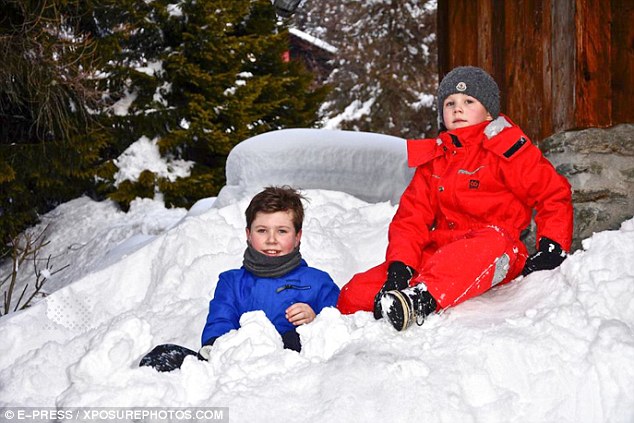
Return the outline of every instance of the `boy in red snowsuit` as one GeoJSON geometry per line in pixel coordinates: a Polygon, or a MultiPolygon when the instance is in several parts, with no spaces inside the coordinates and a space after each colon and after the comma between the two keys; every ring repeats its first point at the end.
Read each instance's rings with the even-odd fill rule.
{"type": "Polygon", "coordinates": [[[438,90],[439,136],[435,139],[408,140],[408,163],[417,168],[414,176],[401,198],[399,207],[389,227],[386,261],[378,266],[357,275],[342,289],[337,306],[342,313],[349,314],[360,310],[373,311],[375,318],[385,317],[398,330],[406,329],[414,320],[421,324],[425,317],[435,311],[449,307],[481,294],[497,284],[509,282],[519,275],[538,270],[552,269],[560,265],[570,248],[573,228],[573,212],[570,185],[543,156],[518,126],[500,112],[499,89],[492,77],[481,69],[474,67],[459,67],[451,71],[441,82],[438,90]],[[537,228],[537,252],[529,257],[519,235],[530,223],[534,209],[537,228]]]}

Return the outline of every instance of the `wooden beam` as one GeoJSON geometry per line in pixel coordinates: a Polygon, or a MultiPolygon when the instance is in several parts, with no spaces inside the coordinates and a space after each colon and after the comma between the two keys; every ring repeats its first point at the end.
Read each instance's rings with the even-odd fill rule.
{"type": "Polygon", "coordinates": [[[448,1],[439,0],[437,6],[437,39],[438,47],[437,45],[438,57],[438,72],[439,78],[449,72],[449,46],[448,41],[450,29],[448,19],[448,1]]]}
{"type": "Polygon", "coordinates": [[[539,0],[524,0],[513,2],[509,1],[505,3],[505,17],[504,54],[506,58],[505,64],[506,68],[501,87],[506,106],[506,111],[523,129],[531,139],[536,140],[540,139],[544,112],[543,105],[544,88],[543,73],[543,49],[548,47],[541,44],[544,28],[544,11],[543,2],[539,0]]]}
{"type": "Polygon", "coordinates": [[[480,66],[490,72],[498,83],[502,92],[502,110],[510,115],[535,142],[560,131],[591,127],[604,127],[626,122],[634,122],[634,31],[634,2],[630,0],[438,0],[439,78],[453,68],[462,65],[480,66]]]}
{"type": "Polygon", "coordinates": [[[612,92],[612,123],[634,122],[634,24],[634,3],[630,0],[612,0],[611,5],[612,19],[611,24],[612,54],[611,58],[612,92]]]}
{"type": "Polygon", "coordinates": [[[544,0],[542,22],[542,30],[537,41],[541,48],[542,76],[541,80],[542,92],[541,105],[542,103],[541,123],[538,136],[535,140],[536,142],[544,137],[544,134],[551,134],[553,127],[553,103],[552,80],[553,76],[552,69],[552,63],[553,59],[552,52],[552,33],[553,29],[552,12],[552,3],[559,0],[544,0]]]}
{"type": "Polygon", "coordinates": [[[493,45],[493,4],[492,0],[482,0],[475,2],[477,6],[477,60],[476,62],[478,66],[492,73],[493,65],[493,54],[494,50],[493,45]]]}
{"type": "Polygon", "coordinates": [[[476,65],[478,57],[478,37],[479,33],[478,22],[478,1],[468,0],[447,0],[447,13],[449,34],[447,38],[449,55],[448,59],[448,71],[457,66],[468,65],[476,65]]]}
{"type": "Polygon", "coordinates": [[[575,101],[574,107],[575,113],[575,127],[581,128],[592,127],[606,127],[612,123],[612,102],[611,53],[611,9],[610,2],[602,0],[576,0],[576,65],[575,74],[576,78],[575,101]]]}
{"type": "Polygon", "coordinates": [[[552,126],[552,130],[544,134],[557,133],[575,126],[574,114],[575,106],[575,59],[576,47],[575,32],[575,5],[574,0],[554,0],[551,5],[551,26],[552,30],[551,43],[551,82],[550,87],[552,126]]]}

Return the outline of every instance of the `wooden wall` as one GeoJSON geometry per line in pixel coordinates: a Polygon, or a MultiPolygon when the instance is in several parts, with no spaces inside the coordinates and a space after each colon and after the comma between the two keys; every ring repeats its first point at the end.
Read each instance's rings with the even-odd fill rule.
{"type": "Polygon", "coordinates": [[[443,76],[455,66],[466,65],[480,66],[492,74],[500,86],[502,94],[502,111],[515,120],[536,141],[563,130],[611,126],[618,123],[634,122],[634,0],[438,0],[439,74],[443,76]]]}

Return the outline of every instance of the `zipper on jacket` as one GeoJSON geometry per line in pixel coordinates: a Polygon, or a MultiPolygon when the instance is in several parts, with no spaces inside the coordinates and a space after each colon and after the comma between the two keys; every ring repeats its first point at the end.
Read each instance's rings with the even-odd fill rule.
{"type": "Polygon", "coordinates": [[[276,289],[276,293],[279,293],[287,289],[293,289],[302,290],[306,290],[311,289],[311,286],[305,286],[289,284],[284,284],[286,285],[281,286],[276,289]]]}

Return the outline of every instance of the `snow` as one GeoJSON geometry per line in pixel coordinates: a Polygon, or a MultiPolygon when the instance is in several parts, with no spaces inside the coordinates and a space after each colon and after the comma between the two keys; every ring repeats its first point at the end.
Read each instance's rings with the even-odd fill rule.
{"type": "Polygon", "coordinates": [[[406,140],[397,137],[365,132],[296,128],[268,132],[243,141],[230,152],[226,165],[227,184],[218,195],[217,206],[222,207],[245,197],[250,197],[265,186],[287,184],[303,189],[318,188],[345,192],[365,201],[372,202],[390,201],[395,205],[411,179],[414,171],[407,167],[406,150],[406,140]]]}
{"type": "MultiPolygon", "coordinates": [[[[370,115],[371,109],[375,101],[375,98],[371,98],[365,102],[361,102],[360,100],[354,100],[346,107],[342,113],[334,117],[324,121],[324,129],[334,129],[339,128],[342,122],[358,119],[366,115],[370,115]]],[[[324,108],[325,104],[322,108],[324,108]]]]}
{"type": "Polygon", "coordinates": [[[219,272],[240,266],[245,245],[244,214],[253,185],[270,178],[281,183],[282,172],[288,171],[289,181],[302,181],[307,198],[302,253],[309,264],[327,271],[341,287],[355,274],[383,261],[388,227],[396,208],[378,182],[391,173],[383,168],[388,152],[365,135],[335,148],[337,136],[300,141],[295,131],[284,131],[238,145],[228,172],[233,185],[224,205],[212,198],[203,200],[190,209],[166,209],[160,200],[136,200],[126,215],[111,204],[82,198],[64,204],[42,218],[51,242],[46,247],[57,263],[71,267],[50,276],[50,295],[28,309],[0,318],[0,406],[59,407],[229,407],[230,422],[304,421],[309,422],[415,421],[470,422],[633,422],[634,416],[634,219],[624,222],[619,230],[596,233],[557,270],[534,273],[434,316],[402,333],[365,312],[343,317],[336,309],[326,309],[311,323],[299,328],[303,346],[301,354],[283,349],[280,337],[260,311],[243,315],[241,328],[217,340],[209,363],[187,357],[182,369],[167,374],[136,366],[140,358],[157,344],[174,343],[196,349],[219,272]],[[353,185],[346,174],[330,175],[343,162],[350,163],[350,171],[367,171],[353,185]],[[365,201],[349,193],[354,187],[366,194],[380,192],[381,201],[365,201]],[[312,157],[318,167],[304,161],[312,157]]]}
{"type": "Polygon", "coordinates": [[[148,170],[154,173],[159,177],[163,177],[173,181],[180,177],[188,177],[194,162],[171,158],[163,159],[161,156],[158,145],[158,137],[151,140],[147,136],[142,136],[128,147],[114,162],[119,169],[114,176],[115,180],[114,185],[117,186],[125,180],[137,181],[143,171],[148,170]]]}
{"type": "Polygon", "coordinates": [[[336,54],[339,50],[334,46],[307,33],[296,28],[289,28],[289,33],[314,45],[332,54],[336,54]]]}
{"type": "Polygon", "coordinates": [[[130,108],[138,96],[138,92],[133,92],[131,93],[127,92],[125,96],[120,99],[114,104],[112,105],[112,109],[113,113],[117,116],[126,116],[129,112],[130,108]]]}

